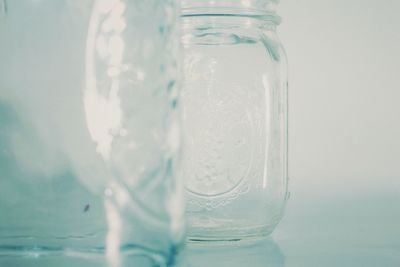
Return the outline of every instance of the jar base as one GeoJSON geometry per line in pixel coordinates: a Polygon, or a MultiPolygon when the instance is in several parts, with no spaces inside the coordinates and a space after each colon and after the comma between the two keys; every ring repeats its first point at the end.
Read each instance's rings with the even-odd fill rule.
{"type": "Polygon", "coordinates": [[[211,227],[189,227],[188,232],[188,236],[187,238],[188,242],[223,242],[227,243],[236,242],[252,241],[265,238],[269,236],[275,228],[276,224],[271,225],[266,225],[246,227],[211,227]]]}

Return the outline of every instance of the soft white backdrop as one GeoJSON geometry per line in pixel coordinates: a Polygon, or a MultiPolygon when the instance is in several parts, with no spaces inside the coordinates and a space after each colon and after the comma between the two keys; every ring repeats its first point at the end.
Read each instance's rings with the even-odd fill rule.
{"type": "Polygon", "coordinates": [[[283,0],[278,11],[284,21],[279,27],[279,33],[288,53],[290,78],[290,187],[291,195],[285,218],[274,234],[274,238],[285,256],[285,266],[400,266],[400,28],[400,0],[373,1],[369,0],[283,0]]]}

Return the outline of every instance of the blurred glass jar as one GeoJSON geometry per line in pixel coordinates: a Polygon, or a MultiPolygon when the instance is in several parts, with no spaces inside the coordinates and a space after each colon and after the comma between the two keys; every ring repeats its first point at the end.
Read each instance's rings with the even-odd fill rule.
{"type": "Polygon", "coordinates": [[[120,255],[122,249],[127,255],[131,251],[140,258],[140,266],[147,266],[146,256],[150,266],[162,266],[172,262],[183,241],[183,194],[175,172],[179,162],[180,138],[180,119],[178,105],[179,39],[177,29],[179,7],[176,1],[139,0],[135,1],[113,0],[80,1],[72,0],[42,0],[2,1],[0,20],[0,253],[37,253],[73,249],[106,252],[113,267],[122,263],[120,255]]]}
{"type": "Polygon", "coordinates": [[[185,128],[184,170],[187,192],[188,235],[190,240],[237,240],[269,235],[282,217],[287,195],[287,64],[284,50],[277,36],[276,29],[281,19],[276,14],[277,2],[272,0],[251,0],[245,1],[225,0],[217,1],[195,0],[184,0],[182,4],[182,17],[184,56],[183,113],[185,128]]]}

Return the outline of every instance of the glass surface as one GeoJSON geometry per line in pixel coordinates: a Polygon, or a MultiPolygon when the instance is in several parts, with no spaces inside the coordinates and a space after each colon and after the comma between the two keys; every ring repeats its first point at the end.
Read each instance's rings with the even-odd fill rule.
{"type": "MultiPolygon", "coordinates": [[[[379,266],[396,267],[400,266],[400,228],[400,209],[393,208],[400,200],[399,192],[394,189],[374,193],[361,191],[356,194],[349,195],[341,194],[338,188],[333,189],[333,195],[326,194],[322,196],[315,192],[292,187],[293,193],[286,210],[284,218],[272,235],[272,239],[264,239],[254,242],[247,241],[218,243],[219,242],[189,242],[186,253],[187,267],[241,267],[245,266],[258,267],[308,267],[312,266],[331,267],[375,267],[379,266]]],[[[0,266],[11,267],[107,267],[105,258],[98,255],[66,252],[66,255],[45,255],[39,256],[39,253],[27,253],[24,257],[0,256],[0,266]]],[[[143,266],[139,264],[150,261],[150,259],[136,258],[137,265],[130,266],[143,266]]],[[[135,260],[126,255],[129,260],[135,260]]]]}
{"type": "MultiPolygon", "coordinates": [[[[331,194],[311,191],[297,184],[296,188],[291,187],[293,194],[286,210],[284,218],[272,235],[271,239],[263,239],[256,242],[232,242],[223,244],[204,242],[189,243],[188,250],[188,259],[190,266],[229,267],[237,266],[266,267],[308,267],[312,266],[331,267],[375,267],[379,266],[392,267],[400,267],[400,209],[393,207],[393,203],[400,203],[400,195],[396,189],[389,189],[389,185],[382,191],[374,193],[360,190],[351,194],[343,193],[342,188],[333,188],[331,194]]],[[[400,183],[395,183],[396,187],[400,183]]]]}
{"type": "Polygon", "coordinates": [[[125,255],[135,255],[132,260],[148,259],[139,266],[154,266],[154,261],[161,266],[172,266],[183,241],[183,196],[175,172],[179,162],[178,154],[180,147],[180,125],[178,103],[178,57],[179,39],[176,35],[178,16],[177,1],[128,1],[114,0],[82,1],[25,0],[21,1],[3,1],[0,10],[0,243],[0,255],[28,255],[64,254],[76,251],[105,255],[111,267],[129,264],[125,255]]]}
{"type": "Polygon", "coordinates": [[[253,242],[221,243],[190,243],[188,247],[187,254],[188,263],[190,267],[201,267],[205,266],[214,267],[241,267],[245,266],[258,267],[284,267],[285,258],[279,246],[271,239],[262,239],[253,242]]]}
{"type": "Polygon", "coordinates": [[[280,19],[269,9],[261,10],[260,7],[267,7],[272,1],[249,1],[247,5],[233,1],[214,2],[202,1],[186,1],[184,5],[182,22],[183,30],[184,62],[183,111],[186,138],[185,143],[184,177],[186,181],[189,236],[191,240],[233,240],[258,237],[268,235],[281,219],[287,192],[287,94],[286,57],[275,30],[280,19]]]}

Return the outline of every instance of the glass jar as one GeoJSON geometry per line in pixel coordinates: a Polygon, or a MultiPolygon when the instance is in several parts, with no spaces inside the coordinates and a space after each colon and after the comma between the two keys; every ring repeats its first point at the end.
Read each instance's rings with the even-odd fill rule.
{"type": "Polygon", "coordinates": [[[287,197],[287,66],[285,53],[276,32],[280,19],[276,13],[277,2],[272,0],[250,0],[244,1],[226,0],[216,1],[194,0],[184,0],[182,6],[182,40],[184,51],[184,79],[182,100],[185,129],[184,171],[183,176],[186,181],[188,230],[189,240],[237,240],[269,235],[281,218],[287,197]]]}
{"type": "Polygon", "coordinates": [[[76,251],[106,254],[111,267],[124,265],[123,254],[135,258],[125,261],[136,266],[171,266],[183,242],[183,191],[175,173],[179,163],[180,139],[180,120],[178,104],[179,39],[177,29],[179,7],[177,1],[139,0],[135,1],[119,0],[74,1],[35,0],[7,1],[1,0],[0,35],[0,255],[35,255],[76,251]]]}

